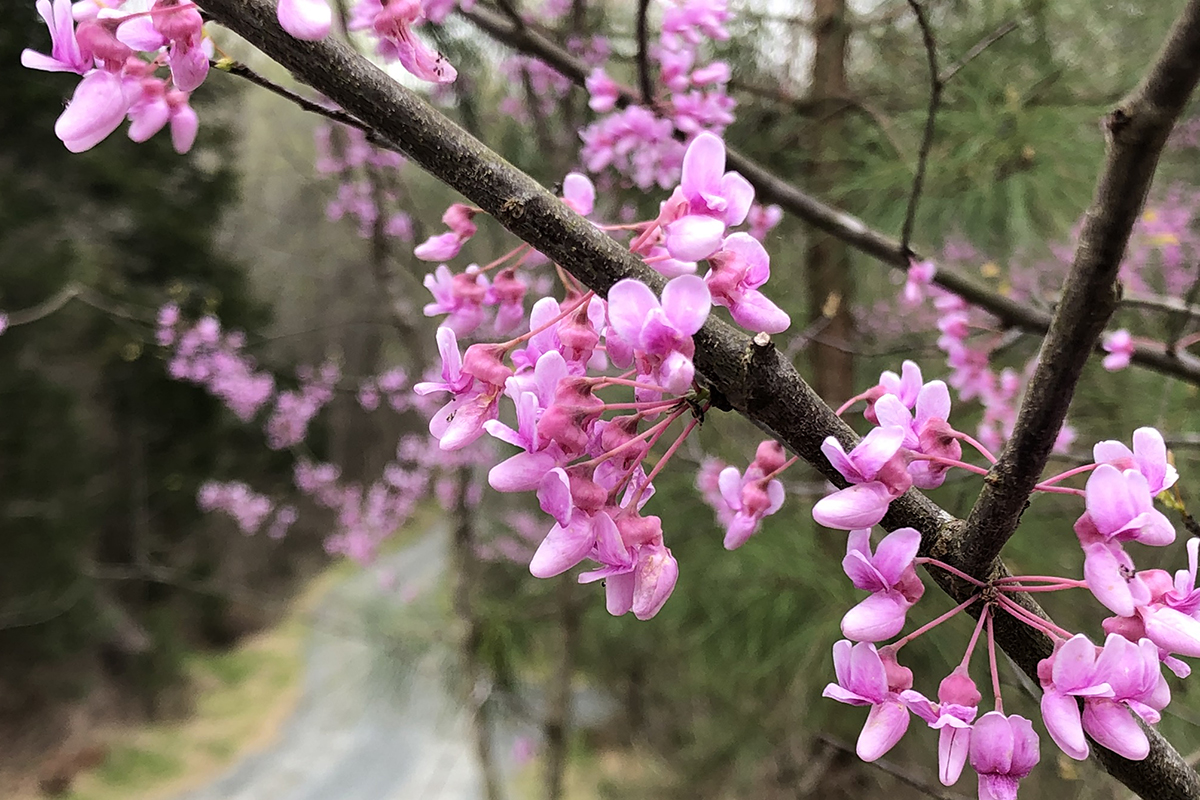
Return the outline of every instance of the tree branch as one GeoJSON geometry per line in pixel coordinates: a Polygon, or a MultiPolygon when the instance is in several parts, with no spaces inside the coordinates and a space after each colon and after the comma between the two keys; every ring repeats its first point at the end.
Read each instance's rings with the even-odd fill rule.
{"type": "MultiPolygon", "coordinates": [[[[397,142],[402,153],[496,218],[500,224],[567,269],[601,296],[620,278],[635,277],[659,292],[666,280],[620,244],[574,212],[537,183],[481,144],[373,65],[337,42],[307,42],[294,39],[280,29],[271,0],[200,0],[215,18],[376,130],[382,140],[397,142]]],[[[820,452],[821,441],[833,434],[848,448],[858,441],[852,430],[818,397],[763,333],[752,340],[713,314],[695,337],[695,362],[701,376],[711,384],[717,408],[738,411],[790,447],[838,485],[846,483],[820,452]]],[[[1144,762],[1125,762],[1109,755],[1103,763],[1125,783],[1145,798],[1179,800],[1200,796],[1200,780],[1165,739],[1150,729],[1151,754],[1144,762]]],[[[888,529],[911,526],[922,532],[922,553],[958,567],[961,562],[962,524],[918,492],[912,491],[894,501],[882,524],[888,529]]],[[[1006,614],[997,614],[996,637],[1001,646],[1028,675],[1036,677],[1037,663],[1052,652],[1050,640],[1006,614]]],[[[935,571],[934,580],[960,603],[975,592],[971,584],[935,571]]],[[[1028,595],[1018,595],[1018,602],[1035,613],[1044,613],[1028,595]]],[[[1008,574],[999,561],[989,566],[992,574],[1008,574]]]]}
{"type": "Polygon", "coordinates": [[[649,8],[650,0],[638,0],[636,16],[637,60],[637,71],[642,104],[649,107],[654,105],[654,97],[653,84],[650,65],[649,42],[649,8]]]}
{"type": "MultiPolygon", "coordinates": [[[[910,259],[921,260],[920,253],[905,252],[898,241],[868,226],[854,216],[826,204],[778,177],[764,167],[731,148],[727,148],[727,163],[751,182],[761,202],[776,203],[819,230],[838,238],[870,257],[901,270],[907,270],[910,259]]],[[[460,14],[497,40],[525,54],[536,56],[578,85],[584,85],[588,72],[587,67],[559,45],[530,28],[516,29],[497,16],[477,6],[460,14]]],[[[997,317],[1002,325],[1041,334],[1049,330],[1052,318],[1050,314],[992,291],[965,276],[939,269],[933,283],[997,317]]],[[[1132,358],[1133,362],[1147,368],[1200,386],[1200,359],[1169,353],[1165,349],[1136,344],[1132,358]]],[[[622,87],[619,91],[619,104],[638,103],[634,90],[622,87]]]]}
{"type": "Polygon", "coordinates": [[[953,64],[940,74],[939,79],[943,86],[956,76],[962,69],[986,50],[1001,39],[1017,29],[1021,23],[1014,20],[1003,24],[978,42],[953,64]]]}
{"type": "Polygon", "coordinates": [[[1175,121],[1200,77],[1200,0],[1191,0],[1171,31],[1165,46],[1139,86],[1108,115],[1104,124],[1110,140],[1107,158],[1082,230],[1075,257],[1036,368],[1019,411],[1012,436],[987,477],[983,491],[968,518],[965,551],[970,574],[981,578],[1014,532],[1048,458],[1067,411],[1080,374],[1120,299],[1117,270],[1153,179],[1159,156],[1175,121]]]}
{"type": "Polygon", "coordinates": [[[928,105],[922,138],[918,153],[918,159],[900,238],[900,249],[906,253],[910,252],[911,236],[934,137],[937,113],[940,105],[943,85],[939,72],[937,52],[937,44],[925,11],[918,0],[906,0],[913,11],[920,29],[928,67],[930,90],[928,105]]]}

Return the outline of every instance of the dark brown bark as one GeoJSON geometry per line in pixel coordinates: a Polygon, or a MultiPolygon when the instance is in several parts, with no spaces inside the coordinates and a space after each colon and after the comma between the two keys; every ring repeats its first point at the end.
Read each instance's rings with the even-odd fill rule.
{"type": "MultiPolygon", "coordinates": [[[[808,349],[814,386],[820,396],[836,404],[855,394],[854,356],[848,349],[833,345],[853,341],[854,325],[851,313],[854,287],[849,249],[844,241],[828,233],[816,231],[812,234],[805,262],[809,324],[827,318],[821,337],[813,340],[808,349]]],[[[815,0],[813,25],[815,48],[811,74],[811,92],[818,97],[840,97],[847,94],[845,63],[849,32],[845,0],[815,0]]],[[[812,146],[813,158],[808,184],[821,194],[830,194],[840,182],[840,158],[845,138],[845,117],[841,114],[819,114],[814,121],[812,146]]]]}

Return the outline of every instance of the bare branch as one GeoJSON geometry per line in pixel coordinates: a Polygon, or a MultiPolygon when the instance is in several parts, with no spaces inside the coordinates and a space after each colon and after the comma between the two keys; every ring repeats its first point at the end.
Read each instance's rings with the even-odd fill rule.
{"type": "Polygon", "coordinates": [[[906,253],[910,253],[911,236],[935,132],[936,118],[941,99],[943,84],[939,74],[936,40],[924,9],[917,0],[906,0],[913,11],[920,29],[928,67],[930,88],[928,107],[912,186],[901,233],[900,248],[906,253]]]}
{"type": "Polygon", "coordinates": [[[1080,236],[1079,245],[1037,367],[1029,385],[1010,440],[985,481],[985,487],[967,520],[966,557],[972,575],[982,576],[1016,528],[1060,430],[1082,369],[1120,300],[1117,273],[1133,226],[1140,213],[1166,139],[1200,77],[1200,0],[1191,0],[1171,31],[1164,48],[1138,87],[1104,120],[1109,139],[1108,155],[1080,236]]]}
{"type": "Polygon", "coordinates": [[[368,133],[372,132],[371,128],[351,115],[341,110],[328,107],[304,97],[268,79],[244,64],[230,59],[210,60],[210,65],[214,68],[243,78],[293,103],[304,110],[368,133]]]}
{"type": "Polygon", "coordinates": [[[651,73],[649,49],[649,0],[638,0],[638,4],[636,16],[637,60],[638,77],[642,103],[647,106],[652,106],[654,102],[653,83],[651,73]]]}
{"type": "Polygon", "coordinates": [[[995,43],[1012,32],[1018,29],[1020,23],[1014,20],[1003,24],[978,42],[953,64],[940,74],[939,80],[943,87],[967,65],[995,43]]]}

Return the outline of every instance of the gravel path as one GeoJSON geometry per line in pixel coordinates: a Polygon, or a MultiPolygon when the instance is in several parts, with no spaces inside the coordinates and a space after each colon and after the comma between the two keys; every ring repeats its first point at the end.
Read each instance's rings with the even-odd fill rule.
{"type": "Polygon", "coordinates": [[[436,652],[398,658],[386,648],[378,632],[407,613],[403,597],[414,589],[425,591],[434,586],[445,567],[447,545],[445,533],[433,533],[404,550],[384,558],[376,569],[359,571],[330,590],[317,608],[307,655],[307,671],[302,696],[293,715],[269,749],[245,757],[221,777],[204,788],[183,795],[177,800],[479,800],[481,793],[465,715],[446,692],[436,652]],[[381,592],[379,587],[379,568],[393,572],[399,591],[381,592]]]}

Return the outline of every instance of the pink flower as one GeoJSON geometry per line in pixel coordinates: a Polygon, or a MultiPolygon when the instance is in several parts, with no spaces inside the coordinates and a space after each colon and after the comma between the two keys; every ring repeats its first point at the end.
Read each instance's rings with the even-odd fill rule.
{"type": "Polygon", "coordinates": [[[671,279],[664,288],[661,302],[645,284],[631,279],[621,280],[608,291],[608,317],[612,332],[644,360],[647,369],[638,371],[648,375],[657,375],[665,389],[674,394],[683,394],[689,390],[694,376],[693,356],[695,347],[692,337],[702,326],[711,308],[711,297],[703,280],[696,276],[686,275],[671,279]]]}
{"type": "Polygon", "coordinates": [[[1121,470],[1136,469],[1146,478],[1150,495],[1156,495],[1174,485],[1178,478],[1178,474],[1174,466],[1168,462],[1166,446],[1162,436],[1155,428],[1143,427],[1136,430],[1133,435],[1133,451],[1120,442],[1111,440],[1099,441],[1093,448],[1094,459],[1097,464],[1109,464],[1121,470]]]}
{"type": "Polygon", "coordinates": [[[1102,361],[1102,366],[1109,371],[1118,371],[1128,366],[1134,351],[1134,346],[1131,334],[1125,328],[1104,335],[1103,348],[1108,354],[1102,361]]]}
{"type": "Polygon", "coordinates": [[[564,178],[562,195],[565,203],[577,213],[586,217],[594,211],[596,192],[592,181],[583,174],[576,172],[571,172],[564,178]]]}
{"type": "Polygon", "coordinates": [[[89,50],[82,49],[76,37],[71,0],[53,0],[53,7],[50,0],[38,0],[36,6],[39,14],[49,27],[52,40],[51,56],[47,56],[27,48],[21,54],[21,65],[31,69],[56,72],[74,72],[84,76],[94,65],[94,60],[89,50]]]}
{"type": "Polygon", "coordinates": [[[842,562],[843,569],[856,588],[873,593],[844,615],[841,624],[842,633],[849,639],[862,642],[877,642],[896,636],[904,626],[907,611],[924,594],[924,586],[916,574],[913,562],[919,549],[921,534],[912,528],[901,528],[884,537],[874,554],[870,549],[870,529],[852,531],[848,539],[847,553],[842,562]]]}
{"type": "Polygon", "coordinates": [[[312,41],[323,40],[328,34],[332,25],[332,11],[327,0],[279,0],[277,12],[280,25],[288,33],[298,39],[312,41]]]}
{"type": "Polygon", "coordinates": [[[984,714],[974,725],[970,739],[970,762],[979,777],[978,790],[980,800],[1015,800],[1020,779],[1027,776],[1040,759],[1038,737],[1029,720],[1017,715],[1007,717],[997,710],[984,714]]]}
{"type": "MultiPolygon", "coordinates": [[[[1149,570],[1137,573],[1137,578],[1149,591],[1149,601],[1135,607],[1136,616],[1104,619],[1103,626],[1107,633],[1117,633],[1134,642],[1147,637],[1158,647],[1162,655],[1173,653],[1195,657],[1200,656],[1200,621],[1196,618],[1200,610],[1200,592],[1196,588],[1197,563],[1200,550],[1200,539],[1190,538],[1187,543],[1189,569],[1177,571],[1172,582],[1171,576],[1163,570],[1149,570]]],[[[1163,661],[1182,678],[1190,673],[1190,668],[1183,662],[1168,656],[1163,661]]]]}
{"type": "Polygon", "coordinates": [[[833,436],[828,437],[820,448],[830,462],[852,486],[835,492],[823,498],[814,505],[813,516],[818,523],[835,529],[854,530],[869,528],[878,523],[886,513],[892,499],[901,495],[912,485],[912,479],[906,469],[900,450],[906,433],[902,427],[873,428],[859,443],[850,454],[846,454],[840,442],[833,436]]]}
{"type": "Polygon", "coordinates": [[[712,268],[705,278],[714,303],[729,308],[731,316],[742,327],[757,332],[780,333],[790,326],[790,317],[758,290],[770,277],[769,258],[761,243],[747,233],[739,232],[726,237],[719,250],[707,257],[712,268]]]}
{"type": "Polygon", "coordinates": [[[386,4],[376,0],[362,0],[355,9],[355,15],[350,27],[355,30],[370,29],[380,38],[379,53],[386,58],[397,58],[407,70],[420,79],[438,83],[452,83],[458,75],[455,70],[439,53],[429,50],[413,32],[412,27],[424,18],[420,0],[394,0],[386,4]]]}
{"type": "MultiPolygon", "coordinates": [[[[921,387],[915,405],[915,418],[896,395],[885,394],[874,403],[874,411],[880,426],[898,426],[905,430],[904,447],[917,453],[955,460],[962,459],[961,445],[947,421],[951,407],[949,391],[945,383],[939,380],[930,382],[921,387]]],[[[949,465],[926,461],[915,461],[907,467],[914,484],[923,489],[938,488],[944,481],[949,465]]]]}
{"type": "Polygon", "coordinates": [[[585,82],[585,86],[589,94],[589,105],[592,110],[601,113],[607,113],[613,110],[619,97],[619,87],[601,68],[597,67],[588,76],[585,82]]]}
{"type": "Polygon", "coordinates": [[[726,227],[740,225],[745,219],[754,196],[753,188],[746,179],[736,172],[724,173],[725,151],[723,140],[712,134],[705,132],[696,137],[688,147],[684,155],[680,185],[665,206],[666,219],[660,218],[666,230],[666,246],[672,257],[685,261],[695,261],[706,258],[719,248],[724,237],[726,227]]]}
{"type": "Polygon", "coordinates": [[[912,687],[911,674],[901,668],[888,669],[874,645],[867,643],[852,644],[848,641],[842,640],[834,644],[833,653],[837,682],[828,684],[823,692],[823,696],[851,705],[872,707],[858,739],[856,750],[860,758],[868,762],[874,761],[886,754],[902,737],[909,725],[909,713],[899,694],[912,687]]]}
{"type": "Polygon", "coordinates": [[[129,109],[129,103],[122,79],[118,76],[105,70],[97,70],[84,77],[76,88],[72,99],[55,124],[55,133],[71,152],[78,153],[88,150],[105,139],[121,125],[129,109]]]}
{"type": "Polygon", "coordinates": [[[756,203],[751,206],[746,222],[750,227],[750,235],[760,242],[764,241],[767,235],[782,220],[783,210],[777,205],[762,206],[756,203]]]}
{"type": "Polygon", "coordinates": [[[755,464],[751,464],[743,475],[734,467],[730,466],[721,471],[718,480],[720,494],[728,511],[732,512],[724,539],[724,549],[734,550],[746,542],[758,529],[763,518],[777,512],[785,500],[784,488],[780,480],[763,481],[764,473],[755,464]]]}
{"type": "Polygon", "coordinates": [[[615,522],[604,512],[596,530],[596,547],[591,557],[602,565],[600,569],[581,574],[579,578],[581,584],[603,579],[605,583],[607,610],[616,617],[632,611],[638,619],[646,620],[656,615],[672,592],[678,577],[678,565],[669,549],[662,545],[661,521],[656,517],[641,517],[621,513],[615,522]]]}
{"type": "Polygon", "coordinates": [[[939,780],[947,787],[957,782],[965,765],[970,746],[971,724],[976,717],[981,696],[974,682],[964,668],[959,666],[939,684],[939,704],[934,704],[918,692],[907,690],[901,693],[901,698],[908,709],[923,719],[934,729],[939,730],[939,780]]]}
{"type": "Polygon", "coordinates": [[[911,262],[906,272],[906,281],[903,293],[904,301],[910,305],[916,305],[924,299],[926,291],[931,284],[936,273],[936,266],[931,260],[916,262],[911,262]]]}
{"type": "Polygon", "coordinates": [[[1067,755],[1081,760],[1089,755],[1085,731],[1101,745],[1129,759],[1142,760],[1150,753],[1147,736],[1130,715],[1131,710],[1151,724],[1159,722],[1161,709],[1170,702],[1170,690],[1161,673],[1158,649],[1149,639],[1142,639],[1136,644],[1117,634],[1110,634],[1097,659],[1097,648],[1082,633],[1063,644],[1050,659],[1043,660],[1038,669],[1043,688],[1042,710],[1048,732],[1067,755]],[[1084,709],[1081,717],[1076,697],[1084,697],[1084,709]]]}

